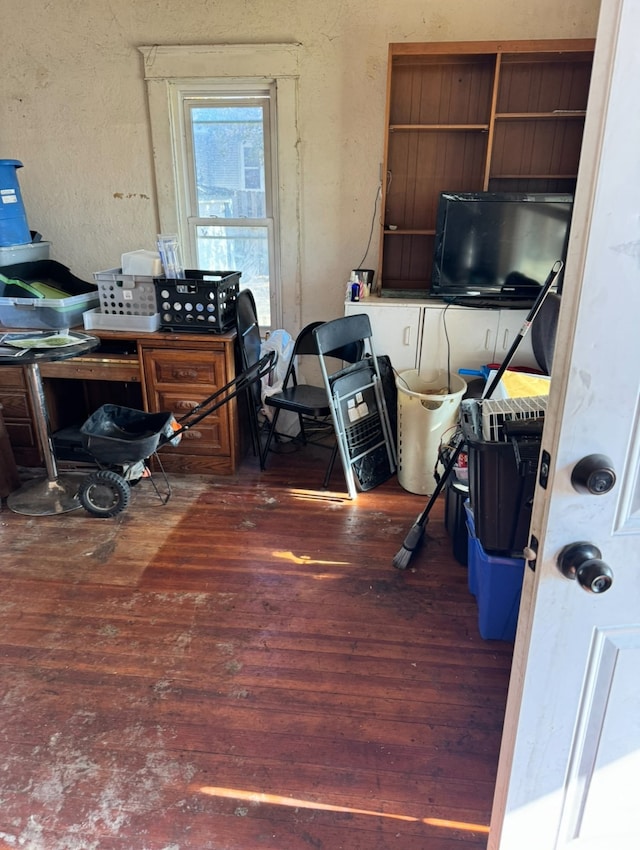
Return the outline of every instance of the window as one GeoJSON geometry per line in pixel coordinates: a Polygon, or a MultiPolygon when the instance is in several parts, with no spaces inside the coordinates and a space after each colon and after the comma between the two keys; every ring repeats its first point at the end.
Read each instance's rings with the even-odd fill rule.
{"type": "Polygon", "coordinates": [[[277,233],[277,204],[272,194],[274,164],[271,157],[272,144],[271,131],[275,97],[271,87],[255,92],[213,90],[206,93],[194,93],[191,86],[182,84],[175,87],[175,96],[184,120],[184,131],[174,126],[174,146],[188,182],[184,192],[187,208],[179,211],[182,232],[198,268],[210,270],[242,271],[241,286],[250,288],[255,298],[261,328],[271,328],[271,281],[276,278],[274,237],[277,233]]]}
{"type": "Polygon", "coordinates": [[[144,55],[154,149],[160,231],[179,235],[185,266],[218,271],[242,271],[241,287],[251,288],[257,303],[262,330],[299,325],[298,224],[298,163],[295,106],[297,51],[295,45],[212,46],[139,48],[144,55]]]}

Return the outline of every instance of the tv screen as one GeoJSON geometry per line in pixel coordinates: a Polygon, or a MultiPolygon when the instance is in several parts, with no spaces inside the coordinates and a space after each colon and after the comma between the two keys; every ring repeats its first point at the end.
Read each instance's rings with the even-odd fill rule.
{"type": "Polygon", "coordinates": [[[574,196],[567,194],[445,193],[440,195],[437,217],[431,295],[447,300],[471,302],[475,299],[520,299],[524,302],[533,301],[557,260],[565,261],[574,196]]]}

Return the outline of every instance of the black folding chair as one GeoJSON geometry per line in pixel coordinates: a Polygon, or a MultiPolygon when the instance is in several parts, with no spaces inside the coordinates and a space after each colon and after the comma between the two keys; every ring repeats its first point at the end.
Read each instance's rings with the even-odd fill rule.
{"type": "MultiPolygon", "coordinates": [[[[262,343],[255,302],[252,292],[248,289],[243,289],[238,294],[236,304],[236,321],[237,339],[243,371],[249,369],[260,361],[262,343]]],[[[261,449],[260,434],[261,428],[259,414],[262,407],[261,390],[261,382],[253,382],[247,386],[244,395],[247,407],[253,449],[259,460],[260,468],[264,469],[264,453],[261,449]]]]}
{"type": "Polygon", "coordinates": [[[375,354],[369,317],[365,314],[355,314],[325,323],[314,330],[320,359],[320,364],[332,414],[337,442],[350,498],[355,498],[358,489],[365,491],[381,484],[395,472],[397,463],[396,451],[384,393],[378,359],[375,354]],[[354,344],[360,345],[363,356],[355,362],[332,372],[329,357],[332,352],[354,344]]]}
{"type": "MultiPolygon", "coordinates": [[[[319,358],[318,347],[314,331],[324,323],[318,320],[309,324],[302,329],[295,341],[293,351],[283,381],[281,391],[265,397],[265,404],[274,410],[263,453],[264,464],[274,438],[279,439],[277,428],[279,418],[282,411],[287,411],[297,415],[300,429],[300,440],[305,444],[309,443],[327,447],[327,430],[333,435],[334,429],[330,404],[325,384],[317,385],[298,381],[297,366],[299,357],[312,356],[319,358]]],[[[363,347],[360,341],[354,341],[324,355],[338,360],[341,364],[355,362],[361,358],[363,347]]],[[[322,486],[327,487],[333,468],[338,449],[337,442],[331,441],[332,452],[322,486]]]]}

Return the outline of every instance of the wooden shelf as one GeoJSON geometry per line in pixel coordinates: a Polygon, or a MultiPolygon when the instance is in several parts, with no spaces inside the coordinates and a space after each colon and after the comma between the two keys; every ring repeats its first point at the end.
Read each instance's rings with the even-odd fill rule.
{"type": "Polygon", "coordinates": [[[389,55],[383,169],[388,178],[383,188],[381,208],[379,278],[382,290],[424,289],[431,277],[438,200],[441,192],[519,191],[524,192],[572,192],[575,187],[590,80],[594,41],[557,39],[497,42],[423,43],[389,44],[389,55]],[[398,230],[390,231],[384,222],[398,223],[398,230]]]}
{"type": "Polygon", "coordinates": [[[407,132],[419,131],[456,132],[461,131],[465,132],[472,131],[479,131],[486,132],[490,128],[488,123],[484,124],[399,124],[390,126],[389,131],[393,133],[402,131],[407,132]]]}
{"type": "Polygon", "coordinates": [[[496,113],[495,119],[501,121],[518,120],[564,120],[569,118],[582,119],[586,116],[586,110],[556,110],[551,112],[541,112],[537,113],[531,112],[509,113],[496,113]]]}
{"type": "Polygon", "coordinates": [[[399,228],[395,230],[384,229],[385,236],[405,236],[410,235],[435,236],[435,229],[418,229],[414,230],[402,229],[399,228]]]}

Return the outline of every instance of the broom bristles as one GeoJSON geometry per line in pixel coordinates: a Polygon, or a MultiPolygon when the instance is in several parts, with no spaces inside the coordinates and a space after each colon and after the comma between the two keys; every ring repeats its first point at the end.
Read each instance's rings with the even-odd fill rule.
{"type": "Polygon", "coordinates": [[[414,552],[421,542],[424,532],[426,521],[421,522],[421,517],[419,517],[407,534],[401,548],[395,556],[393,560],[393,567],[400,569],[406,569],[414,552]]]}

